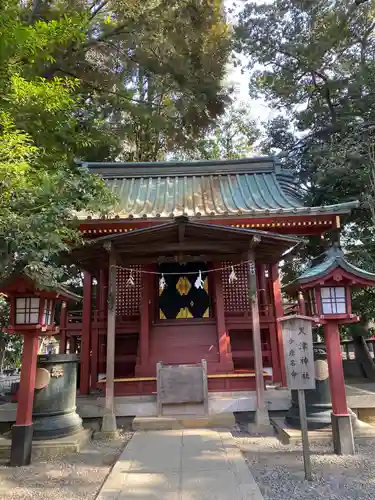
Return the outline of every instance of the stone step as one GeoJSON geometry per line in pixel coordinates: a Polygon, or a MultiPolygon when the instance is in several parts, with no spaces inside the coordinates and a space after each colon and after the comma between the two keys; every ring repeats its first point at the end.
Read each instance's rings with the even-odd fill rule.
{"type": "Polygon", "coordinates": [[[135,417],[132,424],[133,431],[141,430],[143,431],[154,430],[174,430],[179,429],[210,428],[232,428],[235,424],[235,418],[233,412],[226,412],[208,416],[183,415],[152,417],[135,417]]]}

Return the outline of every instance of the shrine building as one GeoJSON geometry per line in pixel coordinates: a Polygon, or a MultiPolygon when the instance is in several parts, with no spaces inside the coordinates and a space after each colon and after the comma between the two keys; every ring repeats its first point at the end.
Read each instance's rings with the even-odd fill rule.
{"type": "Polygon", "coordinates": [[[291,173],[270,156],[235,160],[213,161],[137,163],[81,163],[93,173],[102,177],[119,199],[112,213],[105,218],[79,213],[80,229],[89,243],[72,251],[68,258],[84,272],[83,306],[81,311],[63,309],[60,327],[60,352],[80,352],[80,394],[87,394],[98,389],[105,389],[109,379],[116,396],[153,395],[156,390],[156,364],[192,364],[207,360],[208,392],[257,391],[259,401],[268,381],[285,387],[281,332],[277,318],[284,315],[278,267],[285,254],[296,248],[306,235],[323,235],[340,227],[340,216],[349,214],[358,202],[312,207],[303,206],[299,187],[291,173]]]}

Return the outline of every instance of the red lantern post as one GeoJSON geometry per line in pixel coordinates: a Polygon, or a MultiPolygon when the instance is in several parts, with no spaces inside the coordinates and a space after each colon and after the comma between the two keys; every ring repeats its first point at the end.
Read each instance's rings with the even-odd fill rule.
{"type": "Polygon", "coordinates": [[[336,454],[354,454],[355,450],[351,420],[347,405],[345,384],[341,353],[339,327],[340,325],[359,321],[359,316],[352,313],[351,302],[351,287],[366,287],[375,285],[375,274],[369,273],[352,265],[345,259],[344,254],[338,246],[335,246],[314,261],[312,266],[293,282],[285,287],[286,291],[293,294],[303,293],[306,300],[307,314],[315,318],[318,323],[324,326],[324,335],[327,353],[332,404],[332,414],[331,418],[334,449],[336,454]]]}
{"type": "Polygon", "coordinates": [[[0,291],[6,295],[10,303],[10,324],[6,331],[10,334],[20,334],[24,336],[24,343],[23,347],[21,373],[16,416],[16,422],[12,429],[12,439],[10,463],[15,466],[29,465],[31,460],[33,428],[32,419],[38,347],[38,340],[39,336],[54,335],[56,331],[54,321],[56,302],[69,299],[80,300],[78,296],[64,289],[50,290],[38,288],[29,277],[23,274],[13,275],[0,285],[0,291]]]}

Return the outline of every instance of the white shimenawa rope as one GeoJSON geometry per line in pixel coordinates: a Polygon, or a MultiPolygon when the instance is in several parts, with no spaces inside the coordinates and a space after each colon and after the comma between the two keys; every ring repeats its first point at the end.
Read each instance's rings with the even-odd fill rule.
{"type": "MultiPolygon", "coordinates": [[[[227,270],[231,270],[228,280],[230,284],[234,284],[238,280],[235,270],[235,268],[248,263],[251,271],[255,268],[253,260],[247,260],[239,263],[212,269],[208,269],[204,271],[199,270],[198,272],[194,271],[185,272],[184,275],[197,275],[197,279],[195,280],[194,285],[197,289],[204,289],[204,280],[201,273],[205,274],[227,270]]],[[[181,276],[180,272],[169,272],[148,271],[140,269],[130,268],[116,265],[110,267],[114,268],[129,271],[130,274],[126,282],[126,287],[135,286],[134,274],[148,274],[160,276],[159,283],[159,287],[162,292],[167,286],[167,282],[164,276],[170,276],[174,275],[181,276]]]]}
{"type": "MultiPolygon", "coordinates": [[[[167,272],[151,271],[141,270],[129,267],[125,267],[116,265],[110,267],[128,271],[132,274],[148,274],[160,276],[181,275],[181,272],[167,272]]],[[[236,264],[229,264],[231,265],[201,271],[201,273],[207,274],[209,273],[222,271],[230,269],[235,276],[235,269],[233,268],[239,267],[244,264],[254,264],[254,260],[246,260],[236,264]]],[[[191,271],[182,273],[185,275],[199,275],[199,271],[191,271]]]]}

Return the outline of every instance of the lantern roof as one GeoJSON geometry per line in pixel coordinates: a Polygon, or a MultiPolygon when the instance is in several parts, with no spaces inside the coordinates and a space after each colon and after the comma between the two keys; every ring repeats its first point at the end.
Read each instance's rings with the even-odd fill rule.
{"type": "Polygon", "coordinates": [[[308,285],[313,285],[317,282],[326,281],[339,271],[341,276],[351,280],[353,284],[359,284],[365,286],[375,286],[375,274],[362,269],[351,264],[345,257],[344,253],[338,244],[334,244],[331,248],[313,260],[311,266],[292,282],[288,284],[284,287],[286,291],[294,291],[300,288],[304,288],[308,285]]]}
{"type": "Polygon", "coordinates": [[[20,271],[13,271],[6,279],[0,281],[0,292],[6,295],[14,293],[37,293],[44,292],[48,294],[53,294],[57,298],[64,300],[81,301],[82,297],[66,288],[65,286],[61,285],[53,287],[40,286],[30,277],[27,274],[24,270],[20,271]]]}

